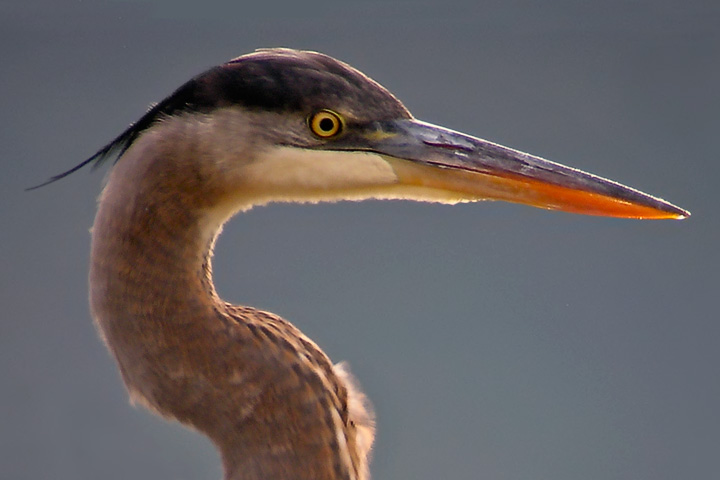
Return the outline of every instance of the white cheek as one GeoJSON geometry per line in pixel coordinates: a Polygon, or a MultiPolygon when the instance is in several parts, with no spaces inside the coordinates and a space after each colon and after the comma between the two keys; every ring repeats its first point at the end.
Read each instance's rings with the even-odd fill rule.
{"type": "Polygon", "coordinates": [[[247,162],[232,161],[233,168],[227,172],[229,184],[225,201],[216,206],[211,215],[213,226],[222,224],[237,211],[273,202],[330,202],[344,200],[356,201],[368,199],[400,199],[429,202],[452,203],[478,200],[456,192],[420,182],[404,180],[398,176],[398,168],[404,165],[406,161],[370,152],[348,151],[325,151],[288,147],[275,147],[256,154],[247,162]]]}
{"type": "Polygon", "coordinates": [[[359,188],[371,188],[395,184],[398,180],[393,168],[379,155],[371,152],[353,152],[323,151],[285,147],[278,147],[268,150],[259,156],[250,164],[244,167],[244,176],[248,186],[252,188],[266,189],[266,193],[277,192],[286,195],[292,192],[299,194],[303,192],[310,195],[359,188]]]}

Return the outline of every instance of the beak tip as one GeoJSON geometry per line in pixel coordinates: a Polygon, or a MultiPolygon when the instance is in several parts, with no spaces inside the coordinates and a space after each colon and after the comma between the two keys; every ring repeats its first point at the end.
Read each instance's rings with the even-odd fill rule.
{"type": "Polygon", "coordinates": [[[691,212],[668,202],[663,201],[665,207],[666,212],[673,216],[669,217],[665,217],[677,220],[683,220],[688,218],[691,216],[691,212]]]}
{"type": "Polygon", "coordinates": [[[683,220],[688,218],[691,216],[691,212],[690,212],[686,210],[682,210],[682,212],[677,215],[676,219],[679,220],[683,220]]]}

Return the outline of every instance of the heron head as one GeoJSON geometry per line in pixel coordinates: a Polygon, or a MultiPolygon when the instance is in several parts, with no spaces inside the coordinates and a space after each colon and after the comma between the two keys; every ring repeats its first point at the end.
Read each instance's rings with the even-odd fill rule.
{"type": "Polygon", "coordinates": [[[146,133],[178,122],[183,126],[174,138],[184,140],[191,137],[204,147],[199,149],[232,198],[242,197],[246,205],[275,201],[326,201],[343,199],[392,198],[451,203],[485,200],[503,200],[544,208],[593,215],[654,219],[687,217],[690,213],[665,201],[606,179],[436,125],[416,120],[396,97],[383,87],[351,66],[320,53],[285,49],[263,49],[210,69],[187,82],[84,164],[100,160],[114,152],[121,155],[146,133]],[[185,127],[188,122],[194,125],[190,135],[185,127]]]}

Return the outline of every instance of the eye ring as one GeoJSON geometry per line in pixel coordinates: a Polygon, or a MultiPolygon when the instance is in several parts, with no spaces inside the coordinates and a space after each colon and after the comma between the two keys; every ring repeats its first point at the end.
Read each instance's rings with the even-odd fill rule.
{"type": "Polygon", "coordinates": [[[308,119],[308,126],[315,135],[321,138],[326,139],[339,135],[341,133],[344,126],[344,122],[341,116],[337,113],[331,110],[323,109],[311,115],[308,119]]]}

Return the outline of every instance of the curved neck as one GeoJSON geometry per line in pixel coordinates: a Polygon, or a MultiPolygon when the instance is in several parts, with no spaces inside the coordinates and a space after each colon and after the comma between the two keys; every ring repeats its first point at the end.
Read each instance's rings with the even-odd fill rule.
{"type": "Polygon", "coordinates": [[[198,186],[191,169],[173,169],[166,152],[153,146],[152,139],[131,148],[113,169],[101,197],[93,229],[90,268],[90,301],[91,311],[103,338],[116,359],[132,400],[166,416],[173,417],[210,435],[221,430],[214,417],[202,411],[215,400],[210,395],[212,391],[200,384],[206,379],[214,379],[223,365],[215,358],[214,339],[223,329],[228,307],[218,298],[212,283],[210,261],[214,240],[222,224],[221,220],[214,221],[208,198],[198,199],[203,192],[198,186]],[[191,172],[184,177],[177,176],[178,170],[191,172]]]}
{"type": "Polygon", "coordinates": [[[206,173],[189,159],[203,157],[195,151],[173,156],[149,133],[139,140],[114,167],[102,195],[93,229],[90,276],[90,302],[92,314],[110,350],[114,355],[132,399],[166,417],[176,419],[208,435],[221,451],[227,480],[277,478],[325,480],[362,478],[363,463],[357,453],[355,433],[348,433],[348,390],[336,375],[328,358],[302,333],[278,317],[246,307],[233,307],[219,300],[212,283],[210,260],[214,241],[224,221],[234,212],[226,200],[209,189],[206,173]]]}

